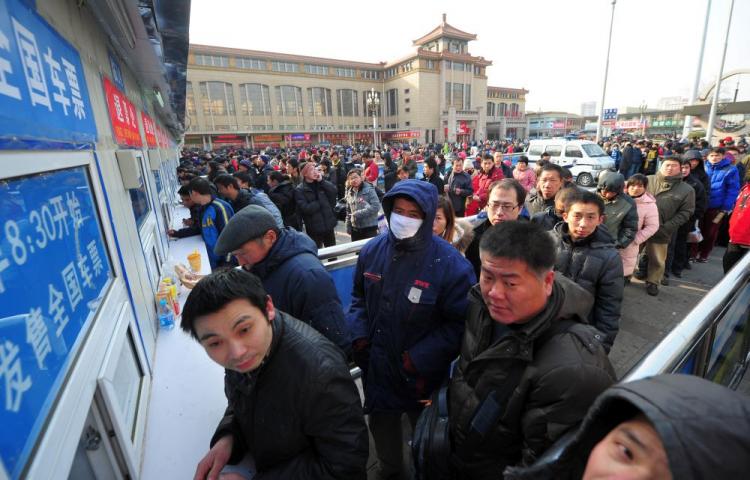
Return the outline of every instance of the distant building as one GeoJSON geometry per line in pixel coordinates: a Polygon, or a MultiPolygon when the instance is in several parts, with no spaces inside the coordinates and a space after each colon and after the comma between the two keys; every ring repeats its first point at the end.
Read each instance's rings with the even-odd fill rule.
{"type": "Polygon", "coordinates": [[[683,107],[687,105],[688,99],[684,97],[680,96],[672,96],[670,97],[663,97],[658,100],[656,108],[658,110],[679,110],[683,107]]]}
{"type": "Polygon", "coordinates": [[[490,60],[469,54],[468,44],[478,38],[475,34],[464,32],[448,24],[444,14],[442,23],[430,32],[413,42],[414,51],[405,57],[387,62],[373,63],[201,45],[189,45],[185,145],[209,148],[224,146],[251,147],[305,145],[329,142],[335,144],[373,143],[373,116],[366,97],[374,90],[381,102],[375,111],[378,142],[431,142],[484,140],[488,138],[488,123],[494,135],[525,134],[526,124],[524,114],[526,90],[487,86],[486,68],[493,64],[490,60]]]}
{"type": "Polygon", "coordinates": [[[527,116],[529,128],[529,138],[536,138],[559,137],[564,136],[573,132],[578,132],[584,129],[584,117],[573,113],[561,112],[540,112],[536,113],[528,113],[527,116]]]}
{"type": "Polygon", "coordinates": [[[589,101],[581,103],[581,116],[586,117],[596,116],[598,114],[597,109],[597,101],[589,101]]]}

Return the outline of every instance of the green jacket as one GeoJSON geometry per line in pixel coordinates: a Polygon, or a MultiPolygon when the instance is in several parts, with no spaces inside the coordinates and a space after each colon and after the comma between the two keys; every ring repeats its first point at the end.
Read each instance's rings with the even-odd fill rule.
{"type": "Polygon", "coordinates": [[[665,177],[658,171],[656,175],[648,175],[648,192],[652,194],[656,200],[660,224],[659,230],[648,241],[660,244],[668,244],[674,232],[691,218],[695,209],[695,191],[687,183],[682,181],[682,176],[665,177]]]}

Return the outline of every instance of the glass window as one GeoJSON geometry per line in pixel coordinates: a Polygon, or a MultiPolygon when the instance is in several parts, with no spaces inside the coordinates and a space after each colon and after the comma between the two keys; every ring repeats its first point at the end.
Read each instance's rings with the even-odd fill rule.
{"type": "Polygon", "coordinates": [[[242,114],[248,116],[271,116],[271,111],[269,89],[268,85],[256,84],[240,84],[240,105],[242,114]]]}
{"type": "Polygon", "coordinates": [[[305,64],[305,73],[319,75],[328,75],[328,67],[321,65],[319,65],[305,64]]]}
{"type": "Polygon", "coordinates": [[[502,102],[498,104],[498,115],[501,116],[506,116],[507,112],[507,104],[503,102],[502,102]]]}
{"type": "Polygon", "coordinates": [[[236,64],[238,68],[262,70],[266,70],[266,61],[261,59],[256,59],[244,57],[236,57],[236,64]]]}
{"type": "Polygon", "coordinates": [[[194,95],[192,87],[192,82],[186,82],[186,111],[188,116],[195,116],[196,114],[194,95]]]}
{"type": "Polygon", "coordinates": [[[272,64],[272,69],[273,71],[289,73],[295,73],[299,72],[299,65],[296,63],[275,61],[272,64]]]}
{"type": "Polygon", "coordinates": [[[560,145],[548,145],[545,150],[545,152],[551,154],[549,155],[553,157],[557,157],[561,156],[562,148],[560,145]]]}
{"type": "Polygon", "coordinates": [[[276,86],[276,103],[277,115],[286,116],[293,116],[302,115],[302,99],[300,87],[285,85],[281,86],[276,86]]]}
{"type": "Polygon", "coordinates": [[[495,116],[495,103],[491,102],[487,102],[486,106],[487,110],[487,116],[495,116]]]}
{"type": "Polygon", "coordinates": [[[608,156],[604,150],[600,146],[596,144],[585,144],[581,146],[586,153],[588,157],[606,157],[608,156]]]}
{"type": "Polygon", "coordinates": [[[354,78],[355,74],[355,70],[352,68],[336,68],[335,73],[336,71],[336,76],[354,78]]]}
{"type": "Polygon", "coordinates": [[[232,84],[221,82],[200,82],[201,96],[204,115],[235,115],[235,110],[232,84]]]}
{"type": "Polygon", "coordinates": [[[582,153],[580,149],[578,146],[572,145],[567,145],[565,149],[565,155],[566,157],[575,158],[582,158],[582,153]]]}
{"type": "Polygon", "coordinates": [[[229,67],[229,58],[225,56],[212,55],[200,54],[195,54],[195,64],[204,66],[225,67],[229,67]]]}
{"type": "Polygon", "coordinates": [[[337,90],[338,110],[338,115],[349,117],[359,115],[358,108],[358,92],[350,89],[341,89],[337,90]]]}
{"type": "Polygon", "coordinates": [[[433,69],[435,68],[433,60],[427,60],[427,68],[429,69],[433,69]]]}
{"type": "Polygon", "coordinates": [[[465,71],[467,65],[461,62],[452,62],[452,69],[455,71],[465,71]]]}
{"type": "Polygon", "coordinates": [[[450,105],[458,109],[463,109],[464,91],[464,85],[461,83],[452,83],[452,96],[451,100],[450,105]]]}
{"type": "Polygon", "coordinates": [[[398,114],[398,89],[391,89],[386,92],[386,116],[392,116],[398,114]]]}
{"type": "Polygon", "coordinates": [[[542,152],[542,146],[538,145],[537,146],[533,146],[529,148],[528,153],[530,155],[534,155],[534,156],[538,155],[540,156],[542,152]]]}
{"type": "Polygon", "coordinates": [[[140,175],[140,186],[137,188],[129,189],[129,193],[137,227],[140,228],[143,223],[151,211],[151,206],[149,202],[145,182],[145,174],[141,160],[139,161],[140,175]]]}
{"type": "Polygon", "coordinates": [[[331,93],[330,89],[318,87],[307,88],[308,94],[308,109],[311,115],[316,116],[332,116],[331,97],[331,93]]]}

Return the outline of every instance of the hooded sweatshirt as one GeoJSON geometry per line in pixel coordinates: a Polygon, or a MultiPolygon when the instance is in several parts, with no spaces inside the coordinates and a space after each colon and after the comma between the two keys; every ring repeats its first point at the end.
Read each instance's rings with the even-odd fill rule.
{"type": "Polygon", "coordinates": [[[672,478],[681,480],[746,479],[750,468],[750,398],[719,385],[695,376],[676,374],[664,374],[611,387],[597,398],[572,440],[566,443],[555,460],[544,458],[528,469],[512,468],[505,471],[505,480],[580,479],[585,469],[588,457],[593,447],[618,425],[640,413],[644,414],[658,433],[667,455],[672,478]]]}

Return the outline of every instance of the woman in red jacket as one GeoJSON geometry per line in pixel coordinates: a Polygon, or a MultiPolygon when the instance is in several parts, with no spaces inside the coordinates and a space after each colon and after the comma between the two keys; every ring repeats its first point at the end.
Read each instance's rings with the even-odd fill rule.
{"type": "Polygon", "coordinates": [[[488,154],[483,157],[481,165],[481,172],[474,176],[472,183],[474,193],[466,207],[465,216],[475,215],[486,206],[488,199],[490,186],[496,181],[504,178],[501,168],[495,167],[492,156],[488,154]]]}
{"type": "Polygon", "coordinates": [[[729,228],[729,234],[730,240],[723,258],[723,265],[724,273],[727,273],[732,267],[736,263],[750,250],[750,182],[746,182],[740,191],[730,217],[729,228]]]}

